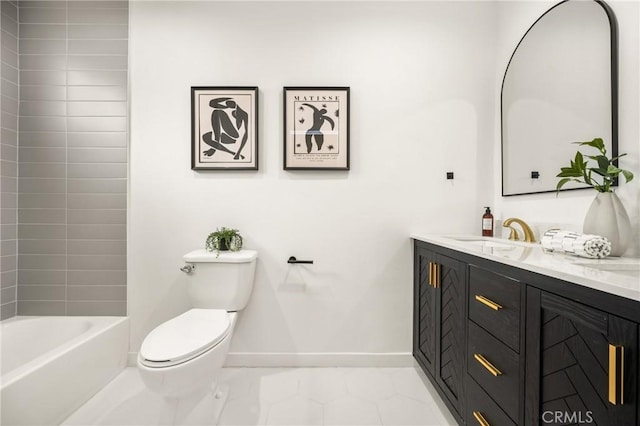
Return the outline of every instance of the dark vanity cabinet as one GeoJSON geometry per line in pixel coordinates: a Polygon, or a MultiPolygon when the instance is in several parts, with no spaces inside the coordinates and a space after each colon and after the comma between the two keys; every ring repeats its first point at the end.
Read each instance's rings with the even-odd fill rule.
{"type": "Polygon", "coordinates": [[[522,295],[522,284],[516,280],[476,265],[469,265],[469,281],[468,285],[469,305],[467,355],[468,375],[466,381],[468,386],[476,388],[467,405],[466,416],[467,423],[472,424],[486,422],[493,425],[515,425],[521,423],[524,364],[524,355],[521,328],[523,322],[522,295]]]}
{"type": "Polygon", "coordinates": [[[465,364],[464,360],[466,313],[466,265],[462,262],[421,247],[416,247],[415,258],[414,314],[416,318],[414,325],[413,353],[423,369],[437,385],[437,389],[451,410],[459,418],[463,412],[465,364]]]}
{"type": "Polygon", "coordinates": [[[544,424],[558,416],[567,424],[581,423],[603,425],[637,425],[638,351],[638,324],[620,317],[536,288],[527,288],[527,402],[527,424],[544,424]],[[572,419],[566,418],[567,412],[572,419]]]}
{"type": "Polygon", "coordinates": [[[640,421],[638,388],[640,303],[635,301],[415,239],[414,252],[414,356],[459,424],[486,426],[545,425],[585,425],[637,426],[640,421]]]}

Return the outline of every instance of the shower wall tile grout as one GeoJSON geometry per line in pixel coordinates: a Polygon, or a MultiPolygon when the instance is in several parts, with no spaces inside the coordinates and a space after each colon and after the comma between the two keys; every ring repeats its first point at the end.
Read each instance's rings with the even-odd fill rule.
{"type": "Polygon", "coordinates": [[[3,18],[3,36],[6,22],[16,30],[15,36],[4,43],[15,47],[13,69],[7,68],[17,80],[3,87],[3,100],[13,98],[14,117],[9,116],[3,108],[3,121],[16,126],[3,129],[3,148],[5,135],[15,140],[13,174],[7,179],[3,176],[3,214],[6,201],[12,208],[15,223],[3,223],[3,254],[12,249],[3,265],[3,280],[0,316],[25,315],[126,315],[126,228],[128,148],[128,1],[92,2],[59,1],[50,3],[22,1],[15,5],[9,4],[6,8],[16,12],[14,21],[3,18]],[[5,236],[13,237],[14,245],[5,244],[5,236]],[[5,189],[14,189],[15,196],[12,200],[5,189]],[[15,268],[5,272],[5,264],[15,268]]]}
{"type": "MultiPolygon", "coordinates": [[[[68,313],[68,271],[69,267],[68,260],[68,247],[69,231],[67,225],[65,240],[65,250],[67,254],[65,276],[65,291],[64,295],[65,301],[65,313],[68,313]]],[[[65,54],[67,55],[66,60],[66,67],[65,71],[68,71],[69,63],[68,57],[69,51],[69,38],[68,23],[69,19],[68,8],[68,2],[66,2],[67,8],[65,8],[65,54]]],[[[68,165],[69,161],[68,154],[69,147],[68,138],[68,130],[69,132],[68,120],[65,123],[65,152],[66,156],[65,161],[65,178],[68,178],[68,165]]],[[[68,116],[68,104],[64,102],[65,116],[68,116]]],[[[67,211],[65,208],[65,223],[68,224],[67,211]]],[[[68,185],[65,181],[66,186],[65,191],[68,195],[68,185]]],[[[68,76],[65,76],[65,85],[68,81],[68,76]]],[[[67,102],[68,100],[68,85],[67,87],[67,102]]]]}
{"type": "Polygon", "coordinates": [[[14,3],[4,1],[0,3],[0,26],[1,64],[0,77],[1,81],[0,118],[0,161],[1,188],[0,211],[1,222],[0,229],[0,260],[1,264],[0,277],[0,320],[15,316],[17,311],[18,239],[18,158],[19,72],[18,38],[19,24],[18,7],[14,3]]]}

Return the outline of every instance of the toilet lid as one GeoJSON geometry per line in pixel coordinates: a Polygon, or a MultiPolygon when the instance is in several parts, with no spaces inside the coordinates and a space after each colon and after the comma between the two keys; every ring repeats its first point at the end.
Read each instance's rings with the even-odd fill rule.
{"type": "Polygon", "coordinates": [[[165,367],[178,364],[191,359],[212,348],[228,335],[231,323],[227,311],[216,309],[192,309],[156,327],[143,341],[140,351],[140,358],[142,363],[150,367],[165,367]]]}

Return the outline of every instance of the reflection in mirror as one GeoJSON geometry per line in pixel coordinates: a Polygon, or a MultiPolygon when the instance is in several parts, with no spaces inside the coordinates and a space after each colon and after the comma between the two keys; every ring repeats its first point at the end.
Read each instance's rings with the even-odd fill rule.
{"type": "MultiPolygon", "coordinates": [[[[526,33],[514,51],[504,76],[502,91],[502,195],[512,195],[554,191],[558,180],[555,176],[574,156],[579,147],[571,142],[592,140],[597,137],[604,138],[608,153],[615,155],[617,151],[617,30],[614,13],[604,2],[589,0],[565,0],[544,13],[526,33]]],[[[586,187],[573,182],[567,189],[586,187]]]]}

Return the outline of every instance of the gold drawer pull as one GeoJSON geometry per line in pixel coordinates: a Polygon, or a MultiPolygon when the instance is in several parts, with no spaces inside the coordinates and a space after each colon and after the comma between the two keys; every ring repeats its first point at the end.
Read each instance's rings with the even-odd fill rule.
{"type": "Polygon", "coordinates": [[[609,387],[608,398],[610,403],[614,405],[623,405],[624,397],[624,347],[609,344],[609,387]]]}
{"type": "Polygon", "coordinates": [[[474,417],[477,421],[480,426],[491,426],[490,424],[479,411],[473,411],[473,415],[474,417]]]}
{"type": "Polygon", "coordinates": [[[485,305],[494,310],[498,311],[498,310],[503,308],[504,307],[497,303],[481,295],[476,295],[475,298],[477,301],[485,305]]]}
{"type": "Polygon", "coordinates": [[[474,354],[474,358],[486,369],[494,376],[499,376],[503,374],[502,372],[493,365],[480,354],[475,353],[477,354],[474,354]]]}

